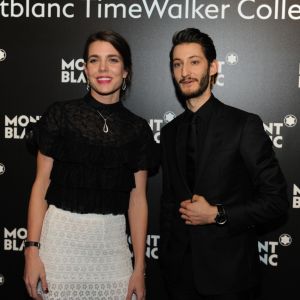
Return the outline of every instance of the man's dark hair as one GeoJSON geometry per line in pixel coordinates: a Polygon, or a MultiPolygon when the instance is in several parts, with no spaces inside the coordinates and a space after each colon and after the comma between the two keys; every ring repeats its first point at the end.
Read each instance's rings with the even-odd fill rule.
{"type": "MultiPolygon", "coordinates": [[[[172,69],[173,56],[174,48],[178,45],[185,43],[195,43],[199,44],[202,48],[205,56],[208,61],[209,65],[216,59],[216,50],[213,41],[208,34],[202,32],[198,29],[194,28],[187,28],[185,29],[177,32],[173,35],[172,42],[172,47],[169,55],[170,57],[170,61],[171,71],[173,68],[172,69]]],[[[216,74],[212,76],[212,83],[215,83],[217,76],[217,74],[216,74]]]]}
{"type": "MultiPolygon", "coordinates": [[[[127,41],[119,34],[113,31],[107,30],[104,31],[100,31],[90,35],[87,40],[84,47],[83,58],[86,63],[87,61],[90,44],[96,41],[104,41],[109,43],[118,51],[121,56],[122,60],[123,60],[124,68],[128,73],[128,74],[125,80],[127,88],[131,85],[132,73],[132,63],[131,52],[130,47],[127,41]]],[[[126,92],[121,89],[121,96],[126,92]]]]}

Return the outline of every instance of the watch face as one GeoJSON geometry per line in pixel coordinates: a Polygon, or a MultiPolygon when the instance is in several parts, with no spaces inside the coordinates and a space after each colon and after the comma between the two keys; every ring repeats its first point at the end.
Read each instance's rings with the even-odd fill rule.
{"type": "Polygon", "coordinates": [[[222,225],[226,223],[227,222],[227,218],[225,214],[222,213],[222,214],[219,213],[216,218],[215,220],[218,225],[222,225]]]}
{"type": "Polygon", "coordinates": [[[222,225],[226,223],[227,222],[227,218],[225,210],[223,206],[224,205],[219,205],[217,206],[218,208],[218,213],[215,219],[215,221],[218,225],[222,225]]]}

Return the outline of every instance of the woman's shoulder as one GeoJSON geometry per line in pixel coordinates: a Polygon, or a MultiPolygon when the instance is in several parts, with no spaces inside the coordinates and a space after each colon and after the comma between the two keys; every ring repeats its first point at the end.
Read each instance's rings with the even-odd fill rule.
{"type": "Polygon", "coordinates": [[[79,108],[84,104],[84,102],[82,98],[77,98],[79,99],[75,99],[61,100],[55,101],[48,105],[44,113],[44,115],[59,115],[63,116],[65,112],[69,112],[79,108]]]}
{"type": "Polygon", "coordinates": [[[149,127],[149,125],[145,118],[141,117],[141,116],[134,113],[130,110],[128,108],[124,107],[123,111],[127,119],[138,127],[143,128],[145,128],[145,126],[149,127]]]}

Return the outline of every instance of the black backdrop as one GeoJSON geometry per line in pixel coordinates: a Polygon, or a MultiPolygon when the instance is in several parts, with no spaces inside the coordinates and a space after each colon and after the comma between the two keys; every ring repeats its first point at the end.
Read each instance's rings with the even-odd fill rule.
{"type": "MultiPolygon", "coordinates": [[[[134,67],[133,86],[125,102],[128,108],[147,119],[158,143],[161,127],[182,111],[174,93],[168,66],[168,55],[173,33],[186,27],[197,27],[211,35],[215,43],[220,64],[218,82],[214,90],[215,95],[225,103],[259,114],[263,119],[266,131],[270,136],[288,182],[288,190],[290,203],[289,218],[285,224],[261,235],[258,245],[263,273],[263,284],[262,299],[296,299],[300,265],[299,256],[299,210],[300,206],[299,141],[299,125],[296,120],[299,115],[300,61],[300,7],[299,0],[193,0],[189,1],[151,0],[120,1],[116,0],[69,0],[65,1],[3,0],[0,4],[0,197],[0,299],[27,299],[22,279],[23,267],[23,241],[26,237],[26,216],[29,194],[35,171],[35,159],[27,152],[24,142],[24,128],[31,122],[35,122],[51,102],[82,96],[86,93],[82,69],[82,50],[86,37],[91,33],[104,29],[112,29],[126,37],[132,48],[134,67]]],[[[148,299],[166,299],[157,262],[157,246],[159,242],[159,199],[161,188],[161,173],[149,180],[149,203],[150,215],[147,245],[147,277],[148,299]]]]}

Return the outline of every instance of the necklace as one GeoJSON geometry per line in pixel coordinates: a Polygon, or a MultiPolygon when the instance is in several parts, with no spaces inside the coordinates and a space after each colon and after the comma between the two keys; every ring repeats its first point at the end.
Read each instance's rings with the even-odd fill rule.
{"type": "Polygon", "coordinates": [[[106,118],[97,110],[96,110],[98,114],[98,116],[102,118],[104,122],[103,128],[103,132],[106,133],[110,132],[109,131],[109,129],[107,125],[107,120],[111,115],[112,113],[107,116],[106,118]]]}

